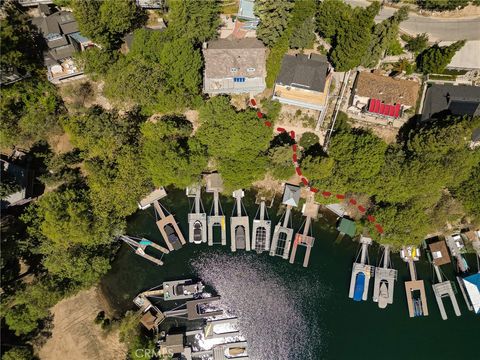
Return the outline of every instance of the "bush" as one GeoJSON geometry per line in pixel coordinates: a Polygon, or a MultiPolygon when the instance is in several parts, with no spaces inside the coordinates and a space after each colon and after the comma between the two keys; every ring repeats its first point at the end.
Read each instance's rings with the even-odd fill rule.
{"type": "Polygon", "coordinates": [[[319,143],[319,137],[315,134],[311,132],[305,132],[302,136],[299,142],[299,145],[305,149],[307,149],[314,145],[319,143]]]}

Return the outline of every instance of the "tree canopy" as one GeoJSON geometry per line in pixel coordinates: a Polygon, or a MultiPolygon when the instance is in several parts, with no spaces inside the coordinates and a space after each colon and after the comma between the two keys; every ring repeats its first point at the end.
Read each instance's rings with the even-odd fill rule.
{"type": "Polygon", "coordinates": [[[446,46],[440,46],[436,44],[428,48],[418,55],[417,60],[417,68],[425,74],[432,73],[442,73],[446,67],[451,61],[456,52],[464,46],[465,41],[457,41],[450,45],[446,46]]]}
{"type": "Polygon", "coordinates": [[[257,30],[257,36],[266,46],[271,47],[279,40],[286,28],[287,28],[290,16],[290,12],[294,6],[294,1],[290,0],[257,0],[255,3],[255,13],[260,20],[257,30]]]}

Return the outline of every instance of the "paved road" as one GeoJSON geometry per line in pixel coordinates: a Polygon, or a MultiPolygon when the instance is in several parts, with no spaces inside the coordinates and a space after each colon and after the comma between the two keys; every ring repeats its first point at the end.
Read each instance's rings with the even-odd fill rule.
{"type": "MultiPolygon", "coordinates": [[[[475,18],[457,19],[443,19],[420,16],[414,13],[410,13],[409,19],[401,23],[400,28],[405,32],[412,35],[422,33],[428,33],[430,41],[438,41],[442,40],[449,41],[453,41],[465,39],[468,40],[480,40],[480,17],[475,18]]],[[[384,7],[380,11],[379,15],[374,19],[377,23],[391,16],[396,10],[388,7],[384,7]]],[[[365,7],[369,5],[369,2],[365,0],[344,0],[352,6],[360,6],[365,7]]]]}

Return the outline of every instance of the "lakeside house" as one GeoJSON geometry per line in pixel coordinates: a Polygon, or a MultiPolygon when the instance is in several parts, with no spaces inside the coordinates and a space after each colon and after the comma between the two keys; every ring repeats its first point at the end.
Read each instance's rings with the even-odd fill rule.
{"type": "Polygon", "coordinates": [[[366,113],[371,116],[387,119],[388,120],[400,118],[406,110],[415,108],[419,94],[420,84],[416,81],[392,78],[373,72],[358,72],[350,99],[350,105],[359,110],[366,113]]]}
{"type": "Polygon", "coordinates": [[[266,86],[265,82],[266,70],[265,64],[266,58],[266,49],[262,42],[254,38],[234,39],[220,39],[204,43],[203,48],[203,52],[205,63],[203,88],[203,92],[210,95],[219,94],[232,94],[249,93],[253,95],[260,93],[264,90],[266,86]]]}
{"type": "Polygon", "coordinates": [[[239,5],[237,16],[238,20],[242,23],[241,30],[252,30],[256,29],[260,21],[258,17],[254,14],[254,10],[255,0],[240,0],[239,5]]]}
{"type": "Polygon", "coordinates": [[[277,100],[281,103],[324,112],[327,104],[329,88],[333,72],[333,69],[328,62],[325,56],[316,54],[307,55],[299,54],[297,55],[285,55],[282,61],[282,66],[279,74],[276,80],[272,99],[277,100]]]}
{"type": "Polygon", "coordinates": [[[77,52],[83,51],[90,47],[96,46],[93,42],[80,34],[78,26],[72,12],[60,10],[60,11],[53,10],[47,5],[41,3],[38,7],[40,15],[32,19],[32,24],[36,26],[43,38],[44,46],[44,62],[47,68],[47,76],[49,81],[56,84],[66,81],[79,76],[83,75],[83,70],[76,65],[73,59],[73,55],[77,52]]]}
{"type": "Polygon", "coordinates": [[[467,116],[480,116],[480,87],[464,85],[440,84],[432,84],[427,89],[422,110],[421,121],[426,121],[438,118],[443,118],[448,115],[467,116]]]}

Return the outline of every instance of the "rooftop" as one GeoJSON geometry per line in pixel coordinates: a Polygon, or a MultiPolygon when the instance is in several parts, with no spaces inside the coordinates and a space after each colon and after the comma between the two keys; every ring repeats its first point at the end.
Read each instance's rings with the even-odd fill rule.
{"type": "Polygon", "coordinates": [[[409,80],[397,79],[386,76],[368,72],[359,72],[357,76],[355,94],[359,96],[378,99],[387,104],[398,104],[398,103],[409,106],[415,106],[418,96],[420,88],[420,84],[414,81],[409,80]]]}
{"type": "Polygon", "coordinates": [[[461,115],[476,116],[480,115],[480,87],[465,85],[455,85],[447,84],[443,85],[439,84],[433,84],[427,89],[422,112],[422,121],[434,118],[439,115],[461,115]]]}
{"type": "Polygon", "coordinates": [[[295,207],[298,206],[300,198],[300,187],[295,185],[290,184],[286,184],[285,187],[282,202],[283,204],[295,207]]]}
{"type": "Polygon", "coordinates": [[[254,7],[255,1],[253,0],[240,0],[239,5],[238,17],[248,19],[257,19],[257,18],[254,13],[254,7]]]}
{"type": "Polygon", "coordinates": [[[354,221],[346,218],[341,218],[341,219],[337,228],[338,231],[351,237],[353,237],[355,234],[356,229],[356,225],[354,221]]]}
{"type": "MultiPolygon", "coordinates": [[[[447,68],[462,69],[480,69],[480,58],[479,54],[480,44],[480,40],[475,40],[473,41],[467,41],[463,47],[456,52],[447,68]]],[[[444,46],[445,45],[449,45],[454,42],[442,42],[438,45],[444,46]]]]}
{"type": "Polygon", "coordinates": [[[205,74],[206,78],[216,78],[245,77],[249,78],[264,77],[266,73],[265,66],[266,54],[266,50],[262,42],[254,38],[246,38],[244,39],[221,39],[209,42],[203,50],[205,61],[205,74]]]}
{"type": "Polygon", "coordinates": [[[310,90],[323,92],[325,85],[329,67],[326,57],[313,54],[310,58],[306,55],[299,54],[297,55],[285,55],[282,61],[282,65],[280,73],[276,81],[277,84],[310,90]]]}
{"type": "Polygon", "coordinates": [[[450,263],[450,258],[447,247],[445,241],[441,241],[435,242],[428,245],[432,255],[432,260],[435,265],[439,266],[450,263]]]}

